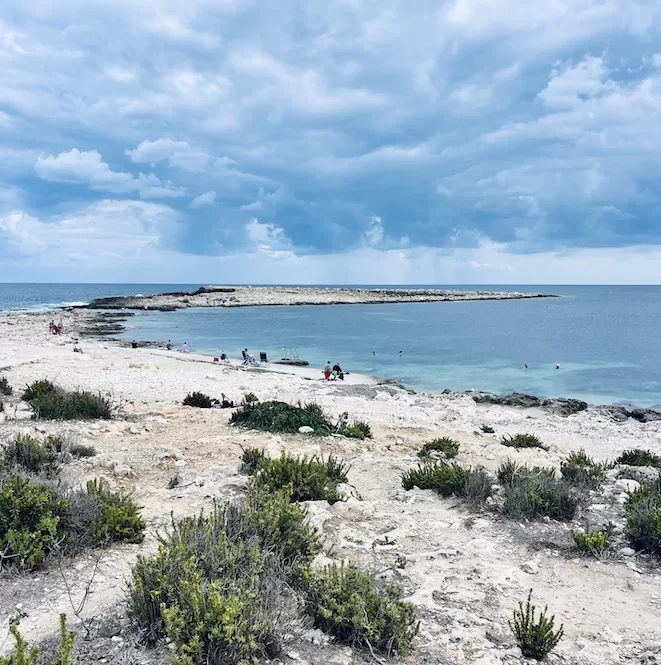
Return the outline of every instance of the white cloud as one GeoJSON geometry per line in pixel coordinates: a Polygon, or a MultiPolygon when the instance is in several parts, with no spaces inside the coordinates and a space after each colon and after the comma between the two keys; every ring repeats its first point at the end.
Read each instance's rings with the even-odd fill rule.
{"type": "Polygon", "coordinates": [[[193,199],[189,207],[192,208],[198,208],[213,205],[216,200],[216,191],[210,191],[199,195],[193,199]]]}
{"type": "Polygon", "coordinates": [[[52,182],[59,182],[77,184],[85,184],[96,190],[124,194],[137,192],[144,198],[177,197],[185,195],[185,190],[173,186],[169,183],[164,183],[153,174],[147,175],[140,173],[136,179],[131,173],[113,172],[97,150],[81,151],[75,148],[68,152],[63,152],[56,156],[52,155],[39,156],[35,165],[35,171],[40,178],[52,182]]]}
{"type": "Polygon", "coordinates": [[[587,57],[575,66],[567,65],[563,70],[554,70],[551,75],[551,79],[545,89],[540,92],[538,96],[548,107],[557,108],[572,108],[580,105],[587,99],[596,97],[615,88],[613,82],[603,82],[609,73],[601,57],[587,57]]]}
{"type": "Polygon", "coordinates": [[[201,149],[193,147],[184,141],[177,141],[167,138],[161,138],[155,141],[144,140],[134,150],[126,150],[126,153],[134,163],[148,163],[152,164],[162,161],[167,160],[170,166],[177,167],[190,172],[201,172],[208,168],[212,159],[209,153],[201,149]]]}
{"type": "Polygon", "coordinates": [[[253,217],[245,226],[245,230],[249,241],[254,251],[274,258],[280,259],[293,256],[292,246],[283,229],[273,224],[267,223],[262,223],[257,219],[253,217]]]}
{"type": "Polygon", "coordinates": [[[657,53],[652,56],[652,63],[654,67],[661,68],[661,53],[657,53]]]}
{"type": "Polygon", "coordinates": [[[383,242],[385,233],[383,228],[382,219],[378,216],[373,216],[370,221],[370,225],[364,234],[364,244],[369,247],[378,247],[383,242]]]}

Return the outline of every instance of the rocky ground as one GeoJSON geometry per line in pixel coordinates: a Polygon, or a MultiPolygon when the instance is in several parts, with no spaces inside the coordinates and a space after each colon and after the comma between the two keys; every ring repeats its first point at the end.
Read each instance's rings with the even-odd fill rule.
{"type": "MultiPolygon", "coordinates": [[[[17,390],[34,379],[49,378],[66,388],[81,387],[111,393],[120,413],[114,421],[96,423],[46,423],[29,421],[30,411],[14,396],[8,400],[0,425],[0,437],[7,439],[22,430],[37,435],[56,434],[95,446],[98,455],[66,464],[64,479],[75,484],[100,476],[112,487],[132,491],[148,523],[149,536],[143,544],[116,546],[28,575],[0,573],[0,653],[11,645],[5,637],[9,617],[25,612],[20,628],[31,642],[47,642],[56,634],[58,614],[65,611],[79,634],[79,663],[99,662],[154,665],[169,662],[168,644],[152,652],[140,647],[124,613],[125,588],[135,556],[155,548],[154,534],[175,518],[210,507],[214,500],[229,500],[244,493],[247,479],[237,471],[242,448],[256,445],[274,457],[284,449],[292,454],[332,453],[352,464],[344,503],[310,502],[310,518],[324,533],[329,557],[356,563],[402,585],[420,613],[421,631],[406,662],[410,665],[494,665],[523,662],[506,623],[514,609],[532,587],[535,599],[564,623],[566,635],[549,662],[579,664],[652,663],[661,661],[661,573],[658,560],[630,551],[621,534],[625,493],[635,486],[637,469],[616,468],[571,526],[549,521],[529,523],[507,521],[489,506],[474,512],[459,500],[442,498],[429,491],[401,489],[401,474],[416,464],[421,442],[435,436],[451,436],[460,442],[459,464],[484,466],[492,472],[508,457],[531,464],[558,466],[569,451],[583,448],[598,460],[612,459],[625,448],[644,447],[661,454],[661,422],[617,421],[606,412],[584,410],[567,417],[537,409],[477,403],[468,395],[417,395],[389,386],[360,385],[337,386],[296,376],[246,372],[170,356],[151,349],[124,349],[97,342],[86,343],[84,355],[72,353],[69,338],[49,338],[41,317],[27,317],[11,324],[0,319],[0,367],[17,390]],[[181,398],[192,389],[214,395],[253,392],[262,399],[317,400],[334,416],[345,411],[372,424],[375,439],[368,441],[307,436],[278,436],[229,427],[227,410],[197,410],[181,406],[181,398]],[[617,543],[612,556],[601,560],[577,556],[569,534],[570,527],[603,524],[611,520],[615,526],[617,543]],[[499,443],[504,434],[535,432],[550,448],[513,452],[499,443]],[[72,610],[86,597],[80,622],[72,610]],[[493,426],[495,434],[480,433],[480,424],[493,426]],[[178,486],[167,489],[173,476],[178,486]]],[[[324,635],[305,627],[287,646],[282,664],[360,664],[374,662],[372,656],[328,643],[324,635]]]]}

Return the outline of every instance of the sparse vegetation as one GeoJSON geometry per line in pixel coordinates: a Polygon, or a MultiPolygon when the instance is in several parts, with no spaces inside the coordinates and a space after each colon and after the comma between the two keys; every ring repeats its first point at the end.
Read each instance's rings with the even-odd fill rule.
{"type": "Polygon", "coordinates": [[[212,399],[207,395],[203,393],[199,392],[195,392],[187,394],[183,401],[183,405],[188,406],[207,409],[212,407],[212,399]]]}
{"type": "Polygon", "coordinates": [[[251,404],[259,401],[259,400],[255,394],[251,392],[244,394],[244,403],[247,404],[251,404]]]}
{"type": "Polygon", "coordinates": [[[248,448],[243,450],[241,459],[242,463],[239,472],[246,475],[254,475],[260,466],[267,458],[262,450],[255,448],[248,448]]]}
{"type": "Polygon", "coordinates": [[[611,539],[613,531],[613,525],[609,524],[608,526],[596,529],[588,530],[587,532],[575,530],[571,530],[571,535],[576,547],[582,554],[587,554],[602,559],[609,550],[611,546],[611,539]]]}
{"type": "Polygon", "coordinates": [[[546,517],[562,521],[567,521],[573,518],[579,505],[579,497],[574,489],[565,481],[550,477],[546,470],[540,469],[540,473],[533,475],[523,475],[519,473],[514,473],[509,484],[503,484],[505,498],[502,507],[502,511],[505,516],[516,519],[526,518],[531,519],[546,517]]]}
{"type": "MultiPolygon", "coordinates": [[[[40,651],[37,647],[30,647],[22,636],[17,626],[13,623],[10,627],[10,633],[15,641],[14,647],[7,657],[0,656],[0,665],[37,665],[43,662],[39,659],[40,651]]],[[[73,661],[73,649],[76,636],[74,632],[68,632],[66,624],[66,615],[60,614],[60,646],[57,661],[50,661],[44,665],[72,665],[73,661]]]]}
{"type": "Polygon", "coordinates": [[[256,487],[274,490],[286,489],[292,501],[325,500],[332,504],[342,499],[337,490],[338,484],[347,482],[348,466],[331,456],[326,459],[315,457],[309,458],[305,456],[298,458],[292,457],[283,453],[280,458],[272,459],[262,456],[249,454],[249,462],[254,462],[254,483],[256,487]]]}
{"type": "Polygon", "coordinates": [[[454,463],[448,464],[439,460],[425,461],[402,475],[402,485],[407,491],[416,487],[420,489],[431,489],[444,496],[460,496],[477,501],[483,501],[490,496],[492,488],[492,482],[484,470],[464,468],[454,463]]]}
{"type": "Polygon", "coordinates": [[[0,376],[0,394],[7,396],[11,396],[13,393],[13,389],[8,380],[6,376],[0,376]]]}
{"type": "Polygon", "coordinates": [[[653,481],[644,483],[640,488],[631,493],[625,505],[626,517],[626,534],[634,549],[651,552],[661,556],[661,473],[658,478],[653,481]]]}
{"type": "Polygon", "coordinates": [[[480,431],[486,434],[491,434],[495,433],[495,432],[494,428],[486,424],[482,424],[480,427],[480,431]]]}
{"type": "Polygon", "coordinates": [[[497,477],[500,484],[504,486],[511,486],[518,478],[526,476],[541,477],[551,479],[555,479],[556,475],[555,469],[551,467],[541,467],[537,466],[529,467],[526,465],[520,465],[514,461],[509,459],[501,464],[497,472],[497,477]]]}
{"type": "Polygon", "coordinates": [[[61,472],[61,456],[63,441],[60,437],[49,437],[43,442],[28,436],[19,434],[16,438],[3,446],[0,455],[0,469],[10,470],[19,468],[25,471],[49,478],[55,478],[61,472]]]}
{"type": "Polygon", "coordinates": [[[168,482],[168,489],[171,490],[176,488],[180,483],[178,475],[173,475],[168,482]]]}
{"type": "Polygon", "coordinates": [[[536,616],[536,606],[531,603],[532,590],[530,590],[525,606],[520,601],[518,610],[514,611],[512,620],[508,622],[524,657],[531,658],[539,661],[544,660],[549,653],[557,646],[564,634],[564,627],[562,623],[557,631],[554,626],[555,616],[547,617],[548,606],[536,616]]]}
{"type": "Polygon", "coordinates": [[[505,446],[517,449],[534,448],[538,448],[546,451],[550,450],[536,435],[527,433],[522,433],[510,436],[504,435],[500,443],[505,446]]]}
{"type": "Polygon", "coordinates": [[[41,478],[27,477],[19,473],[0,475],[0,568],[7,565],[29,570],[42,566],[50,558],[59,554],[72,555],[91,547],[118,541],[141,542],[145,525],[138,513],[138,507],[125,495],[112,493],[96,481],[90,481],[85,490],[70,490],[63,486],[41,478]]]}
{"type": "Polygon", "coordinates": [[[616,464],[635,466],[649,466],[661,469],[661,457],[648,450],[636,448],[636,449],[625,450],[616,460],[616,464]]]}
{"type": "Polygon", "coordinates": [[[595,462],[592,458],[587,455],[583,449],[579,451],[570,453],[566,460],[561,463],[561,470],[562,478],[571,484],[582,487],[586,487],[590,489],[598,489],[604,481],[608,465],[595,462]]]}
{"type": "Polygon", "coordinates": [[[316,627],[333,636],[340,642],[354,646],[370,647],[386,654],[406,654],[419,628],[414,605],[402,601],[402,590],[392,585],[378,585],[369,573],[364,572],[354,566],[339,566],[333,565],[316,574],[308,574],[307,579],[307,611],[312,617],[316,627]]]}
{"type": "Polygon", "coordinates": [[[459,444],[458,442],[447,437],[440,438],[437,438],[423,444],[422,449],[418,452],[418,456],[422,458],[430,458],[434,453],[439,452],[443,454],[446,459],[452,459],[457,456],[459,449],[459,444]]]}
{"type": "Polygon", "coordinates": [[[38,380],[27,386],[21,397],[23,401],[30,403],[34,400],[58,391],[58,389],[51,381],[44,379],[38,380]]]}
{"type": "Polygon", "coordinates": [[[68,450],[73,457],[82,458],[87,458],[91,457],[96,456],[97,452],[94,446],[82,444],[72,444],[68,450]]]}
{"type": "Polygon", "coordinates": [[[48,380],[39,380],[29,385],[24,392],[22,397],[24,401],[28,402],[34,412],[34,418],[39,419],[62,420],[75,420],[110,419],[112,416],[111,405],[108,399],[99,394],[78,390],[68,392],[61,389],[48,380]]]}
{"type": "Polygon", "coordinates": [[[353,438],[361,440],[372,437],[371,429],[369,424],[363,421],[355,421],[352,423],[343,425],[338,429],[338,433],[348,438],[353,438]]]}

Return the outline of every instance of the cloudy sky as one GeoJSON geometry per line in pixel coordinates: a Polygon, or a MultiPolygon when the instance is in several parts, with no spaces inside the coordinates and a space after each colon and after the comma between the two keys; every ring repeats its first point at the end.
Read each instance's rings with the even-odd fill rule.
{"type": "Polygon", "coordinates": [[[56,281],[300,283],[661,283],[661,3],[657,0],[555,0],[540,3],[517,0],[279,0],[21,0],[0,8],[0,281],[56,281]]]}

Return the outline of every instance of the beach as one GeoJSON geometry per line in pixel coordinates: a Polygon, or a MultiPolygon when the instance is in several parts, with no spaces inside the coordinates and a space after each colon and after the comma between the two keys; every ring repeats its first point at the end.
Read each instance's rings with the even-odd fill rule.
{"type": "MultiPolygon", "coordinates": [[[[571,549],[570,524],[508,521],[486,509],[473,511],[454,498],[443,498],[428,490],[403,490],[400,475],[417,464],[420,443],[438,436],[449,436],[461,444],[457,462],[495,472],[501,462],[514,458],[521,463],[557,467],[569,452],[582,449],[599,461],[613,459],[625,449],[640,447],[661,454],[661,422],[614,421],[606,412],[591,408],[566,417],[538,409],[479,404],[468,394],[415,393],[361,374],[348,374],[344,382],[323,382],[320,368],[276,367],[249,369],[214,362],[208,356],[170,352],[155,348],[128,348],[105,340],[83,339],[82,354],[73,352],[73,333],[90,314],[82,309],[55,313],[63,319],[63,335],[49,335],[49,314],[13,314],[0,319],[0,368],[15,389],[0,418],[0,433],[5,440],[21,431],[39,436],[58,433],[96,447],[98,456],[73,461],[65,467],[65,478],[76,485],[94,477],[103,478],[111,488],[131,490],[143,510],[150,534],[142,545],[115,546],[104,549],[85,613],[116,614],[136,555],[155,550],[155,533],[174,518],[192,514],[245,493],[246,478],[237,472],[242,449],[255,445],[270,454],[333,454],[350,463],[348,500],[331,505],[323,501],[309,502],[310,519],[324,534],[331,559],[357,563],[405,586],[407,598],[417,606],[422,627],[406,664],[446,663],[489,665],[523,662],[506,625],[516,605],[532,587],[537,605],[545,606],[564,624],[566,636],[549,662],[604,664],[635,662],[661,651],[661,592],[658,559],[616,551],[605,561],[580,557],[571,549]],[[228,426],[230,410],[184,408],[182,399],[193,390],[237,400],[250,391],[261,400],[279,400],[292,404],[316,401],[335,419],[344,412],[371,425],[374,438],[368,441],[247,431],[228,426]],[[17,395],[26,384],[45,377],[66,389],[82,388],[109,396],[118,409],[115,419],[101,422],[46,422],[30,420],[30,411],[17,395]],[[500,444],[501,437],[522,432],[534,433],[550,448],[514,451],[500,444]],[[174,475],[180,480],[174,490],[167,487],[174,475]],[[496,433],[484,434],[480,428],[486,424],[496,433]]],[[[6,652],[6,623],[19,604],[28,617],[20,627],[30,642],[55,634],[59,612],[71,612],[70,599],[57,568],[27,576],[0,575],[0,644],[6,652]]],[[[598,523],[610,515],[621,527],[624,484],[613,475],[600,495],[596,493],[577,521],[598,523]]],[[[284,663],[363,663],[361,654],[350,649],[307,640],[292,648],[299,658],[284,658],[284,663]]],[[[82,593],[95,557],[81,556],[67,574],[74,595],[82,593]]]]}

